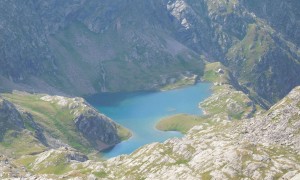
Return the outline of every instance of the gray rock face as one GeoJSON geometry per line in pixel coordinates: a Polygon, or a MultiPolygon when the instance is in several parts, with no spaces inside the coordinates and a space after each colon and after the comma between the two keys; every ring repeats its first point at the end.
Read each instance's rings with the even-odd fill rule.
{"type": "Polygon", "coordinates": [[[69,152],[67,155],[67,159],[70,159],[68,160],[73,161],[84,162],[88,160],[88,157],[86,155],[78,153],[79,152],[69,152]]]}
{"type": "Polygon", "coordinates": [[[0,97],[0,123],[1,139],[2,141],[2,136],[4,135],[6,131],[11,130],[20,130],[24,129],[24,123],[22,118],[20,114],[14,105],[8,101],[0,97]]]}
{"type": "Polygon", "coordinates": [[[96,149],[101,150],[111,147],[120,142],[120,137],[118,136],[117,129],[116,125],[112,122],[112,120],[105,116],[100,114],[91,108],[90,110],[86,111],[82,114],[80,116],[76,117],[74,121],[77,128],[83,135],[83,136],[91,142],[96,149]]]}
{"type": "Polygon", "coordinates": [[[52,96],[46,95],[40,98],[40,99],[49,103],[57,105],[62,108],[68,111],[72,116],[71,120],[74,124],[74,128],[76,128],[76,134],[79,138],[80,143],[85,143],[81,140],[83,139],[87,140],[91,146],[98,150],[102,150],[118,144],[121,140],[118,134],[118,125],[109,118],[104,115],[100,113],[92,107],[82,98],[69,98],[61,96],[52,96]]]}

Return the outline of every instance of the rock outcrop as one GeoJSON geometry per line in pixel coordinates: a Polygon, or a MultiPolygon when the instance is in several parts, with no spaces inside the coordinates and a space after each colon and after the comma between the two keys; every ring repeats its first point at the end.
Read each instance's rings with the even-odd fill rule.
{"type": "Polygon", "coordinates": [[[8,101],[4,99],[0,96],[0,127],[1,135],[5,134],[6,131],[11,129],[20,130],[25,128],[24,125],[23,119],[22,119],[21,115],[14,105],[8,101]]]}
{"type": "Polygon", "coordinates": [[[108,148],[115,145],[120,142],[120,137],[118,136],[117,127],[115,123],[110,119],[105,116],[100,114],[97,112],[93,110],[88,110],[83,113],[79,116],[75,118],[75,124],[77,128],[83,135],[86,138],[91,142],[96,149],[101,150],[108,148]]]}
{"type": "Polygon", "coordinates": [[[101,114],[87,103],[83,98],[68,98],[60,96],[51,96],[48,95],[41,97],[41,100],[49,102],[53,104],[57,104],[60,108],[64,108],[68,109],[73,116],[72,120],[76,128],[81,134],[92,146],[98,150],[102,150],[108,148],[117,144],[121,141],[121,137],[119,137],[118,132],[120,126],[118,125],[109,118],[102,114],[101,114]]]}

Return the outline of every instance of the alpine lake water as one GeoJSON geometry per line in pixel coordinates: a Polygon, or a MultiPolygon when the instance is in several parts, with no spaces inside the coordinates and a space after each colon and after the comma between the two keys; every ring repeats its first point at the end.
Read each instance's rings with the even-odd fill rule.
{"type": "Polygon", "coordinates": [[[161,119],[167,116],[183,113],[195,115],[201,115],[202,113],[201,109],[199,109],[199,103],[211,95],[210,89],[211,85],[210,83],[197,83],[196,85],[184,87],[182,88],[173,90],[156,92],[141,92],[119,93],[103,93],[91,96],[87,98],[87,101],[102,113],[111,118],[116,122],[129,129],[132,133],[132,137],[129,139],[118,144],[111,149],[103,152],[104,158],[109,158],[124,154],[129,154],[143,145],[155,142],[162,142],[173,137],[182,137],[183,135],[178,132],[166,132],[160,131],[155,128],[155,124],[161,119]]]}

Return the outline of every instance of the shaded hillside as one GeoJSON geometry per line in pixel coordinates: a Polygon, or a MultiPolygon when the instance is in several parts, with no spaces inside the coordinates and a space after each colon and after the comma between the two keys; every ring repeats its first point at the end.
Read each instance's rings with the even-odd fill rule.
{"type": "Polygon", "coordinates": [[[1,45],[1,84],[3,89],[24,89],[28,91],[34,91],[54,93],[62,92],[80,95],[108,91],[127,91],[157,89],[178,80],[184,75],[196,74],[203,75],[203,61],[221,61],[232,71],[234,76],[238,78],[240,84],[249,90],[253,97],[264,98],[267,104],[274,103],[284,96],[294,87],[300,83],[297,75],[300,71],[299,61],[300,57],[298,48],[299,42],[298,32],[299,14],[297,10],[299,5],[298,1],[290,1],[286,2],[265,0],[257,2],[231,0],[227,1],[205,0],[196,1],[192,0],[150,1],[124,0],[110,1],[106,0],[98,1],[46,1],[40,0],[36,2],[31,1],[23,2],[18,1],[2,2],[0,17],[3,23],[0,27],[1,45]]]}

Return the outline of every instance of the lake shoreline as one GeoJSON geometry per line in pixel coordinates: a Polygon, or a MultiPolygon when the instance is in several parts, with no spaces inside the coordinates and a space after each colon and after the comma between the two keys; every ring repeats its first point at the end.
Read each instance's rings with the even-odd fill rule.
{"type": "Polygon", "coordinates": [[[202,111],[198,107],[199,103],[211,95],[211,83],[197,83],[197,84],[166,91],[144,91],[125,93],[111,93],[99,94],[86,100],[99,111],[112,119],[117,123],[125,127],[131,131],[132,135],[130,138],[118,144],[109,151],[104,151],[104,157],[114,157],[118,155],[130,153],[142,146],[154,142],[162,142],[173,137],[182,137],[183,133],[176,131],[171,131],[165,132],[155,128],[157,121],[164,117],[181,113],[196,115],[201,115],[202,111]]]}

